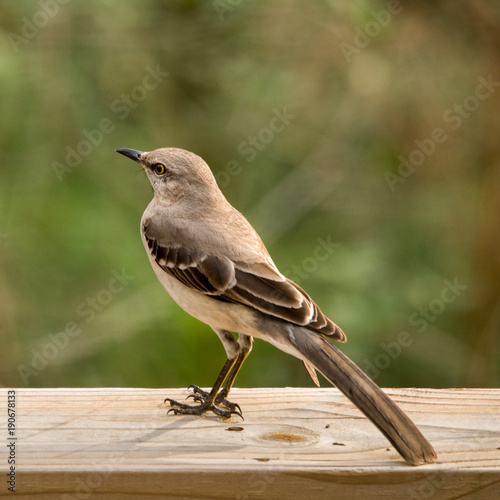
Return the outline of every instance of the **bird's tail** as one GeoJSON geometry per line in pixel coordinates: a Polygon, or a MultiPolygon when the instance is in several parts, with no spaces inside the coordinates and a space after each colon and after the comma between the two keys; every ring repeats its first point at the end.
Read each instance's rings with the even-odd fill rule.
{"type": "Polygon", "coordinates": [[[381,431],[405,460],[412,465],[418,465],[435,461],[437,456],[432,446],[405,413],[353,362],[325,338],[302,327],[293,327],[287,336],[289,341],[299,352],[302,359],[311,365],[350,399],[381,431]]]}

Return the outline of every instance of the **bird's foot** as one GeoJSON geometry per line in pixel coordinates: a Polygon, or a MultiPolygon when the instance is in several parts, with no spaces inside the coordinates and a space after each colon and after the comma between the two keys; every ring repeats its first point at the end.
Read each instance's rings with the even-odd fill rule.
{"type": "MultiPolygon", "coordinates": [[[[221,404],[232,411],[236,411],[240,414],[242,413],[240,406],[236,403],[231,402],[226,399],[227,391],[224,386],[219,392],[215,398],[214,403],[219,405],[221,404]]],[[[200,402],[207,399],[209,397],[209,393],[203,390],[196,385],[192,385],[187,389],[192,389],[194,393],[187,397],[192,398],[196,401],[200,402]]]]}
{"type": "Polygon", "coordinates": [[[196,405],[191,405],[179,402],[170,398],[166,398],[164,402],[169,402],[172,407],[167,413],[173,412],[176,415],[201,415],[209,411],[223,418],[230,418],[232,415],[236,415],[243,419],[241,409],[239,405],[231,402],[226,399],[227,391],[223,388],[212,401],[209,393],[192,384],[188,389],[192,389],[194,393],[187,396],[200,404],[196,405]],[[224,405],[227,409],[220,408],[216,405],[224,405]]]}

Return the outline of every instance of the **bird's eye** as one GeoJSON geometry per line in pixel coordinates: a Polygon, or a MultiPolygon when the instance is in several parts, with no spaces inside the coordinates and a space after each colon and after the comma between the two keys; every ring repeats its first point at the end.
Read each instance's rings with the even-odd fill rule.
{"type": "Polygon", "coordinates": [[[158,175],[161,175],[165,174],[166,170],[165,166],[164,165],[160,163],[156,163],[153,167],[154,172],[158,175]]]}

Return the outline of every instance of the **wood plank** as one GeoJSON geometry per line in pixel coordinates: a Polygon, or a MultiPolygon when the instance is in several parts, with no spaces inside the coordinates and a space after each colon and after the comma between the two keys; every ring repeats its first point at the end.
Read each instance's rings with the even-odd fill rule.
{"type": "MultiPolygon", "coordinates": [[[[439,456],[438,463],[419,467],[407,465],[374,426],[335,388],[233,389],[231,399],[241,405],[246,420],[234,417],[228,422],[211,415],[200,417],[166,415],[165,397],[182,399],[189,394],[185,389],[61,389],[16,389],[16,498],[111,498],[115,497],[164,498],[343,498],[350,497],[380,499],[393,495],[399,498],[464,498],[491,499],[500,498],[500,389],[385,389],[411,417],[434,446],[439,456]]],[[[8,472],[7,456],[3,450],[0,456],[2,478],[8,472]]],[[[0,423],[0,431],[5,443],[9,439],[5,415],[0,423]]],[[[7,389],[0,389],[0,406],[7,409],[7,389]]],[[[0,497],[11,495],[6,482],[2,481],[0,497]]]]}

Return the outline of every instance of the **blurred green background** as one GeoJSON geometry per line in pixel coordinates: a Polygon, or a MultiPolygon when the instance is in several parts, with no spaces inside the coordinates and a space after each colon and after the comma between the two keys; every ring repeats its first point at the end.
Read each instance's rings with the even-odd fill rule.
{"type": "MultiPolygon", "coordinates": [[[[138,166],[113,152],[118,146],[147,150],[170,146],[185,148],[202,156],[209,163],[229,201],[245,214],[263,238],[280,271],[297,280],[349,336],[342,349],[383,386],[461,387],[498,386],[500,379],[500,11],[499,2],[317,1],[117,1],[6,0],[0,3],[0,145],[0,383],[4,386],[107,386],[184,387],[191,383],[210,387],[226,357],[215,333],[180,310],[163,290],[150,267],[139,236],[140,216],[151,198],[151,188],[138,166]]],[[[312,385],[299,361],[258,340],[237,381],[237,387],[312,385]]]]}

